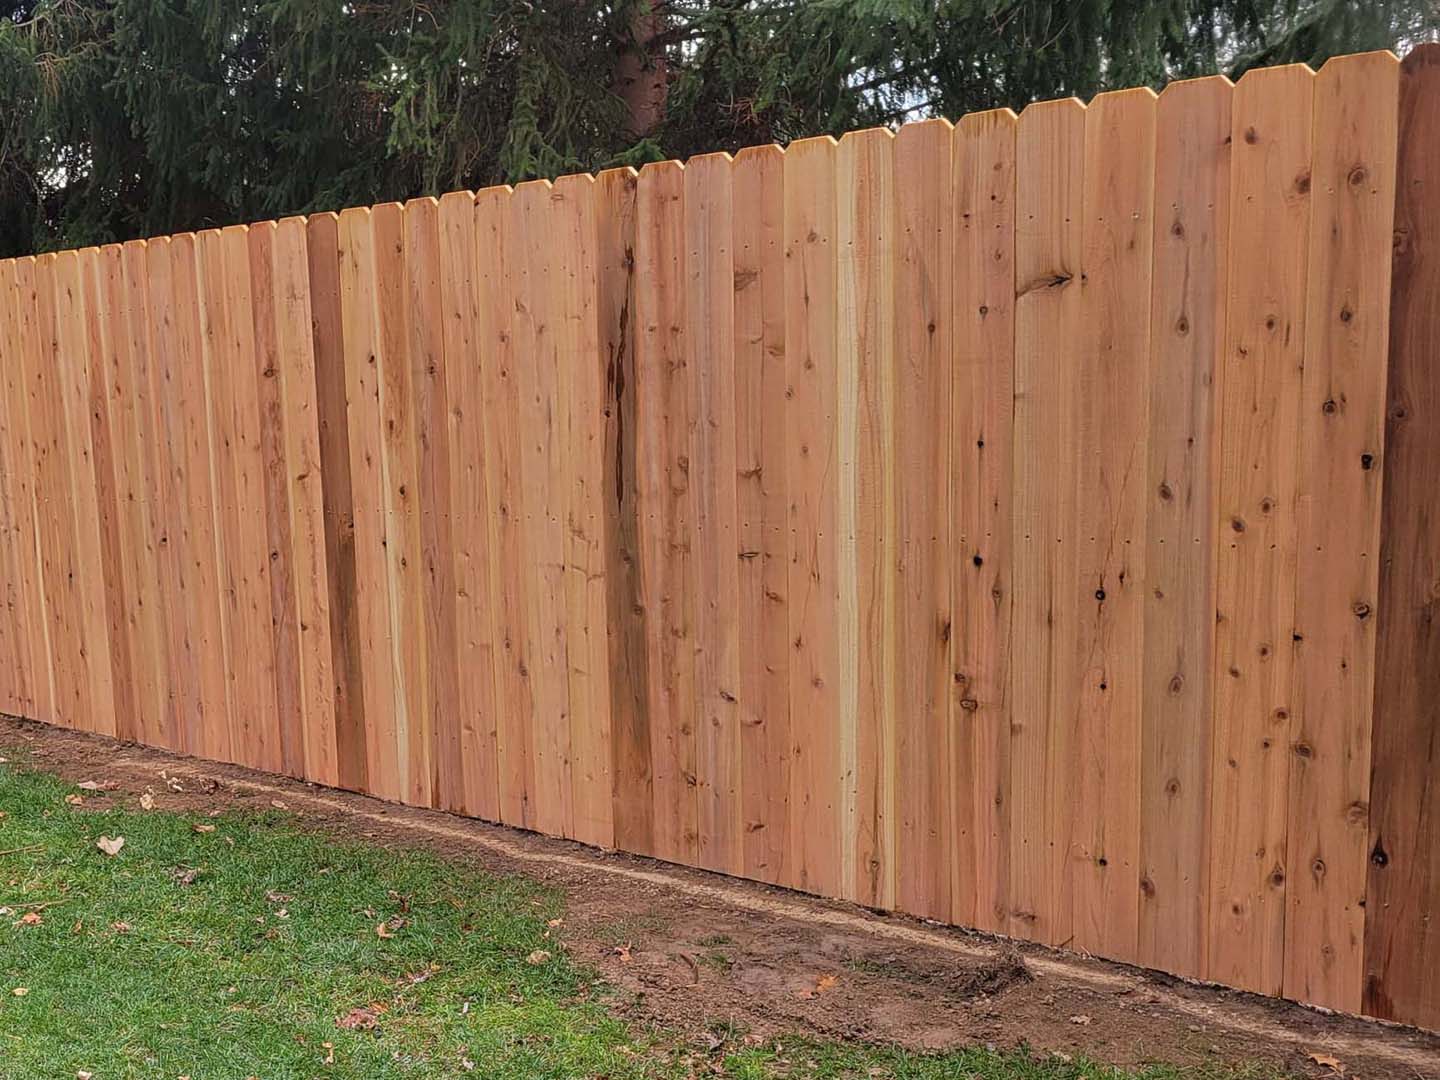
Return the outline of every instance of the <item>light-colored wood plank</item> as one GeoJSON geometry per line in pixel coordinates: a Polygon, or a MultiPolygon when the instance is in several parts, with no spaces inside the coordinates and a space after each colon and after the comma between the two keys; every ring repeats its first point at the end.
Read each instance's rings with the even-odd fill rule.
{"type": "Polygon", "coordinates": [[[63,252],[55,259],[56,375],[60,391],[64,436],[56,451],[67,459],[70,530],[66,537],[71,547],[72,575],[67,584],[76,594],[78,673],[85,683],[73,722],[82,729],[106,735],[115,735],[115,686],[109,637],[110,631],[94,441],[91,424],[92,407],[91,368],[99,359],[92,360],[90,323],[87,311],[86,269],[93,256],[93,248],[83,252],[63,252]]]}
{"type": "Polygon", "coordinates": [[[1284,908],[1287,877],[1286,822],[1291,725],[1296,537],[1296,465],[1305,321],[1305,281],[1310,215],[1310,157],[1313,72],[1299,65],[1249,72],[1236,87],[1232,103],[1231,250],[1247,254],[1232,260],[1227,285],[1227,326],[1220,382],[1221,462],[1212,784],[1209,978],[1257,991],[1279,994],[1283,976],[1284,908]]]}
{"type": "Polygon", "coordinates": [[[145,241],[131,241],[122,246],[122,267],[126,331],[130,344],[129,398],[134,409],[121,415],[121,427],[126,448],[128,519],[126,531],[134,571],[135,623],[131,631],[137,654],[145,662],[137,666],[140,695],[146,699],[141,712],[141,739],[148,744],[166,746],[172,731],[174,675],[170,667],[169,628],[166,616],[166,597],[161,585],[166,549],[160,545],[163,533],[161,495],[165,482],[160,473],[162,465],[161,438],[157,430],[155,339],[151,316],[150,254],[145,241]]]}
{"type": "Polygon", "coordinates": [[[285,408],[278,328],[277,293],[275,282],[275,247],[277,228],[275,222],[252,223],[247,234],[255,347],[253,363],[259,375],[260,429],[264,476],[271,610],[272,644],[275,660],[276,719],[282,771],[291,776],[304,776],[305,761],[301,641],[286,440],[285,408]]]}
{"type": "Polygon", "coordinates": [[[1010,706],[1008,694],[1012,563],[1011,506],[1015,323],[1016,116],[1007,109],[969,115],[958,122],[953,136],[952,407],[950,480],[954,553],[951,716],[953,725],[955,842],[950,920],[958,924],[999,932],[1009,927],[1010,706]]]}
{"type": "Polygon", "coordinates": [[[475,196],[470,191],[444,195],[439,204],[441,317],[444,325],[448,411],[447,434],[451,458],[449,504],[452,517],[451,539],[454,549],[455,650],[453,660],[437,657],[437,663],[453,662],[458,670],[458,745],[465,812],[491,821],[500,820],[496,741],[498,718],[495,671],[497,649],[494,634],[487,486],[486,418],[481,367],[483,363],[475,223],[475,196]]]}
{"type": "Polygon", "coordinates": [[[786,450],[785,269],[783,218],[784,155],[778,147],[771,145],[741,150],[733,164],[733,200],[746,211],[733,216],[734,307],[737,509],[740,550],[738,615],[745,630],[741,639],[741,752],[744,873],[772,883],[788,879],[790,731],[789,670],[791,652],[787,608],[790,544],[786,450]]]}
{"type": "Polygon", "coordinates": [[[391,612],[391,651],[396,680],[396,730],[405,803],[430,806],[433,789],[432,741],[425,662],[426,651],[419,476],[420,467],[414,408],[415,392],[409,326],[407,266],[414,242],[406,234],[404,208],[396,202],[371,208],[375,261],[375,321],[378,345],[380,426],[378,436],[382,467],[385,520],[384,545],[391,612]]]}
{"type": "Polygon", "coordinates": [[[598,279],[597,314],[604,375],[605,415],[602,488],[608,592],[612,816],[615,845],[627,851],[652,851],[654,803],[651,776],[651,719],[648,707],[648,664],[640,560],[639,479],[635,361],[635,246],[637,173],[631,168],[603,171],[598,177],[596,274],[598,279]]]}
{"type": "Polygon", "coordinates": [[[688,452],[693,532],[695,695],[698,862],[704,867],[734,874],[742,867],[739,623],[736,618],[739,601],[735,418],[733,180],[729,155],[711,154],[688,161],[684,174],[684,225],[685,367],[689,384],[690,443],[688,452]]]}
{"type": "Polygon", "coordinates": [[[0,585],[0,666],[0,709],[11,715],[27,715],[32,708],[30,639],[21,577],[34,552],[33,539],[27,549],[21,525],[21,503],[29,499],[28,486],[23,485],[20,474],[28,468],[28,452],[22,432],[29,424],[11,410],[11,388],[23,367],[13,327],[15,290],[11,259],[0,261],[0,295],[7,301],[0,304],[0,531],[0,570],[6,577],[0,585]]]}
{"type": "Polygon", "coordinates": [[[517,260],[523,257],[521,234],[513,230],[512,191],[504,187],[482,190],[476,195],[475,224],[481,380],[484,420],[489,563],[497,706],[497,764],[501,821],[518,827],[537,828],[532,719],[535,706],[535,660],[526,620],[530,594],[535,587],[531,558],[523,529],[526,497],[522,464],[521,392],[514,334],[517,260]]]}
{"type": "Polygon", "coordinates": [[[1440,738],[1440,636],[1435,635],[1435,581],[1440,579],[1440,537],[1430,510],[1440,463],[1440,317],[1440,216],[1435,209],[1440,200],[1440,43],[1416,47],[1401,64],[1394,258],[1391,283],[1387,420],[1380,458],[1384,485],[1377,612],[1377,645],[1369,816],[1369,868],[1366,899],[1363,1007],[1368,1014],[1440,1029],[1440,783],[1440,738]]]}
{"type": "Polygon", "coordinates": [[[325,549],[333,674],[337,784],[350,790],[368,790],[363,629],[358,595],[361,587],[357,571],[354,495],[351,473],[341,274],[339,219],[335,213],[309,215],[306,225],[306,247],[313,334],[320,469],[323,482],[325,549]]]}
{"type": "Polygon", "coordinates": [[[1160,96],[1157,115],[1151,299],[1150,399],[1146,520],[1138,962],[1198,978],[1205,971],[1209,841],[1209,784],[1214,623],[1219,438],[1216,390],[1224,334],[1230,188],[1231,83],[1216,77],[1171,84],[1160,96]]]}
{"type": "Polygon", "coordinates": [[[952,802],[959,796],[951,734],[952,551],[950,500],[952,337],[952,126],[937,120],[903,126],[895,138],[895,289],[898,303],[894,322],[895,494],[895,698],[897,769],[899,773],[897,859],[905,869],[898,886],[897,903],[901,910],[940,920],[950,917],[953,857],[969,857],[956,849],[952,802]]]}
{"type": "Polygon", "coordinates": [[[457,646],[456,581],[452,517],[452,470],[454,466],[449,430],[451,357],[447,353],[442,309],[439,204],[431,197],[406,203],[406,300],[418,481],[413,497],[419,508],[420,543],[426,723],[432,776],[431,805],[451,811],[463,810],[464,780],[459,677],[456,664],[457,646]]]}
{"type": "Polygon", "coordinates": [[[837,151],[837,345],[844,369],[853,372],[852,408],[842,425],[842,458],[852,464],[841,472],[842,505],[851,508],[841,530],[854,574],[855,615],[841,624],[854,629],[854,640],[841,644],[845,675],[841,688],[852,729],[841,737],[847,783],[843,835],[845,859],[842,884],[860,904],[894,907],[901,866],[898,842],[895,674],[896,666],[896,468],[896,247],[897,227],[894,135],[886,129],[872,129],[843,136],[837,151]]]}
{"type": "Polygon", "coordinates": [[[344,357],[348,456],[352,496],[359,665],[365,722],[366,775],[369,792],[385,798],[401,799],[406,789],[401,766],[400,730],[397,723],[397,682],[391,643],[393,637],[386,542],[385,482],[380,438],[381,426],[377,272],[377,252],[368,208],[342,212],[338,225],[341,321],[344,357]]]}
{"type": "Polygon", "coordinates": [[[843,792],[841,734],[846,723],[841,714],[841,637],[854,641],[854,629],[841,630],[839,620],[855,615],[841,604],[839,395],[842,384],[854,370],[840,371],[836,347],[837,226],[834,139],[821,137],[794,142],[785,152],[785,180],[787,441],[786,450],[792,537],[787,613],[793,650],[790,669],[791,744],[789,837],[792,859],[787,884],[823,895],[841,894],[843,792]]]}
{"type": "Polygon", "coordinates": [[[210,361],[203,344],[196,239],[192,233],[172,236],[169,249],[174,300],[174,347],[166,385],[173,394],[181,452],[176,461],[181,500],[170,542],[178,542],[184,565],[184,596],[189,646],[197,669],[199,696],[197,708],[185,718],[189,752],[219,760],[233,760],[229,713],[231,689],[226,673],[227,634],[221,602],[220,568],[225,562],[213,488],[209,374],[210,361]]]}
{"type": "Polygon", "coordinates": [[[698,858],[698,808],[696,790],[694,603],[691,561],[693,557],[688,434],[690,426],[684,293],[684,172],[676,162],[645,166],[638,180],[636,258],[636,439],[640,472],[637,495],[640,524],[641,576],[646,623],[654,812],[654,855],[692,865],[698,858]]]}
{"type": "Polygon", "coordinates": [[[515,277],[516,298],[512,332],[519,407],[523,548],[533,587],[528,594],[526,625],[533,670],[532,756],[536,828],[550,835],[572,836],[574,826],[566,588],[566,520],[568,504],[566,446],[569,400],[564,383],[558,337],[561,319],[554,277],[562,273],[563,254],[547,243],[536,241],[550,232],[553,189],[547,180],[517,186],[511,201],[512,228],[521,241],[509,269],[515,277]]]}
{"type": "Polygon", "coordinates": [[[1300,429],[1295,677],[1287,839],[1288,874],[1284,990],[1285,996],[1351,1012],[1361,1007],[1375,658],[1375,610],[1378,580],[1386,374],[1395,189],[1399,64],[1392,53],[1378,52],[1330,60],[1316,77],[1310,246],[1300,429]]]}
{"type": "Polygon", "coordinates": [[[1015,336],[1012,521],[1012,650],[1009,673],[1011,712],[1011,797],[1010,894],[1008,934],[1058,944],[1071,937],[1070,855],[1072,839],[1072,783],[1076,769],[1073,724],[1078,678],[1074,646],[1079,628],[1076,569],[1077,398],[1080,366],[1073,347],[1083,330],[1081,287],[1085,109],[1077,100],[1071,99],[1031,105],[1019,116],[1016,147],[1015,336]]]}
{"type": "Polygon", "coordinates": [[[9,486],[11,527],[11,554],[14,591],[17,658],[24,670],[24,683],[17,696],[18,713],[32,719],[51,721],[53,702],[51,663],[38,549],[35,472],[27,373],[35,361],[29,354],[31,343],[22,322],[34,320],[33,259],[0,262],[0,292],[10,301],[0,306],[0,349],[4,358],[0,371],[0,389],[3,393],[5,468],[9,486]],[[20,266],[26,265],[29,284],[22,288],[20,266]]]}
{"type": "Polygon", "coordinates": [[[1077,403],[1078,475],[1075,559],[1078,614],[1074,803],[1075,828],[1070,866],[1073,877],[1074,943],[1083,948],[1128,960],[1134,957],[1138,936],[1142,671],[1150,306],[1156,95],[1147,89],[1101,94],[1087,107],[1086,122],[1081,301],[1083,323],[1077,403]]]}
{"type": "Polygon", "coordinates": [[[558,179],[552,188],[549,214],[552,251],[561,257],[552,266],[548,287],[564,427],[560,434],[564,455],[564,577],[571,800],[573,820],[570,835],[580,841],[610,848],[614,844],[611,767],[610,681],[602,498],[604,445],[604,373],[599,342],[597,272],[598,188],[588,174],[558,179]]]}

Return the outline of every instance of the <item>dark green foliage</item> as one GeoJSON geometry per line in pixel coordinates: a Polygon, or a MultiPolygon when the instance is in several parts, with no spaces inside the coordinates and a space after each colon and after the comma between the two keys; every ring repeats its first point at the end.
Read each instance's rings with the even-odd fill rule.
{"type": "Polygon", "coordinates": [[[1206,73],[1408,43],[1437,32],[1433,0],[445,0],[0,0],[0,254],[123,239],[643,161],[1003,105],[1206,73]],[[617,67],[627,51],[668,72],[664,120],[639,135],[617,86],[617,67]]]}

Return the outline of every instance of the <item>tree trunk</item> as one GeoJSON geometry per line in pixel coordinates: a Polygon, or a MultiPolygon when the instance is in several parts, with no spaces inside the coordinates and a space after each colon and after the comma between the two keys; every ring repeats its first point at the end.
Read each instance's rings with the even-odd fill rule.
{"type": "Polygon", "coordinates": [[[662,8],[665,0],[636,0],[629,28],[629,39],[622,43],[616,66],[616,87],[627,109],[627,133],[636,139],[647,137],[657,129],[664,117],[668,86],[668,68],[662,36],[666,28],[667,16],[657,9],[662,8]]]}

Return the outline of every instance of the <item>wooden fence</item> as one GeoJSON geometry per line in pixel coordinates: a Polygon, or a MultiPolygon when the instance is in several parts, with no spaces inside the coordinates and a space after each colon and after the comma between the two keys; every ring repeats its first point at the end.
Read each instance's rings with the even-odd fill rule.
{"type": "Polygon", "coordinates": [[[0,263],[0,566],[0,708],[16,714],[1330,1006],[1440,1027],[1440,502],[1440,47],[1423,47],[1401,64],[1386,53],[1211,79],[990,113],[651,166],[0,263]]]}

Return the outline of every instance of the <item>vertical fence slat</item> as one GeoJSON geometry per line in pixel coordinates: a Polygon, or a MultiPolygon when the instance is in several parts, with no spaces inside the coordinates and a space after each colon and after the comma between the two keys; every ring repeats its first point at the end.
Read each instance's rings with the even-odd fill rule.
{"type": "Polygon", "coordinates": [[[20,325],[22,296],[16,271],[19,260],[0,260],[0,292],[7,300],[0,305],[0,404],[3,409],[0,432],[4,453],[3,464],[10,532],[7,572],[11,575],[9,602],[14,603],[13,624],[15,661],[19,678],[10,692],[10,706],[16,714],[38,719],[48,718],[48,657],[45,647],[44,614],[39,592],[35,532],[33,456],[30,437],[31,422],[25,400],[27,362],[20,325]]]}
{"type": "Polygon", "coordinates": [[[734,618],[738,600],[735,451],[733,185],[729,155],[713,154],[692,159],[684,170],[684,224],[685,368],[689,393],[689,485],[694,543],[691,562],[694,596],[695,700],[692,710],[696,731],[697,858],[701,866],[734,874],[741,869],[739,697],[739,627],[734,618]]]}
{"type": "Polygon", "coordinates": [[[353,790],[368,790],[363,625],[360,612],[354,497],[349,453],[350,437],[347,404],[339,219],[335,214],[313,214],[306,220],[307,283],[310,294],[320,472],[323,479],[323,506],[335,725],[336,775],[339,786],[353,790]]]}
{"type": "Polygon", "coordinates": [[[845,643],[843,666],[849,677],[842,686],[855,732],[842,767],[854,778],[847,791],[849,814],[843,839],[850,865],[842,883],[857,902],[878,906],[894,906],[898,879],[896,713],[893,691],[895,663],[895,579],[893,574],[895,534],[895,202],[894,135],[884,128],[846,134],[837,150],[838,349],[845,367],[853,371],[853,410],[842,422],[842,454],[855,463],[841,478],[853,506],[850,522],[841,522],[850,549],[856,611],[843,625],[854,626],[855,640],[845,643]]]}
{"type": "Polygon", "coordinates": [[[1149,404],[1148,373],[1156,96],[1146,88],[1102,94],[1087,107],[1086,120],[1081,291],[1084,327],[1079,359],[1077,406],[1078,467],[1075,602],[1077,606],[1074,802],[1074,845],[1069,864],[1074,880],[1074,944],[1121,959],[1133,958],[1138,935],[1141,731],[1146,449],[1149,404]]]}
{"type": "Polygon", "coordinates": [[[1440,348],[1440,171],[1440,43],[1414,49],[1401,66],[1398,118],[1399,153],[1394,220],[1395,241],[1389,316],[1389,370],[1383,468],[1383,498],[1377,610],[1377,645],[1365,919],[1363,1008],[1369,1014],[1433,1028],[1440,1027],[1440,785],[1434,780],[1440,767],[1440,636],[1435,632],[1440,574],[1440,535],[1434,511],[1435,479],[1440,473],[1440,348]]]}
{"type": "Polygon", "coordinates": [[[596,287],[599,191],[590,175],[560,178],[553,187],[550,215],[554,250],[562,256],[552,271],[549,287],[555,330],[555,353],[563,402],[562,519],[564,530],[564,584],[571,798],[573,822],[570,835],[583,842],[608,847],[614,842],[611,790],[611,727],[602,489],[605,428],[603,368],[599,358],[598,291],[596,287]]]}
{"type": "Polygon", "coordinates": [[[1395,187],[1398,62],[1388,51],[1332,60],[1316,75],[1310,247],[1298,481],[1298,552],[1295,609],[1296,643],[1289,800],[1285,996],[1353,1012],[1361,1005],[1375,640],[1385,385],[1384,353],[1388,339],[1391,253],[1395,187]]]}
{"type": "Polygon", "coordinates": [[[952,665],[950,494],[951,302],[952,127],[944,120],[902,126],[894,144],[895,236],[893,386],[895,415],[894,684],[898,786],[897,860],[906,869],[897,886],[897,900],[904,909],[932,918],[947,919],[951,909],[952,857],[956,857],[952,800],[959,797],[951,735],[952,665]]]}
{"type": "Polygon", "coordinates": [[[517,367],[520,360],[513,333],[517,296],[514,278],[521,235],[512,228],[512,193],[507,188],[492,188],[477,193],[475,213],[477,271],[480,288],[477,303],[481,319],[481,368],[485,421],[486,476],[494,635],[497,646],[495,675],[500,714],[496,739],[501,821],[535,829],[535,772],[532,752],[535,662],[527,628],[528,595],[535,586],[523,529],[525,500],[521,453],[520,390],[517,367]]]}
{"type": "Polygon", "coordinates": [[[793,757],[790,776],[790,845],[792,864],[787,884],[825,895],[840,894],[841,859],[840,674],[840,602],[838,397],[843,376],[836,352],[836,203],[834,139],[822,137],[793,143],[785,154],[785,213],[786,277],[787,471],[790,487],[792,558],[789,570],[787,612],[793,651],[789,675],[793,757]]]}
{"type": "Polygon", "coordinates": [[[1075,751],[1071,729],[1075,697],[1074,658],[1078,624],[1075,594],[1076,419],[1073,404],[1078,388],[1078,366],[1072,349],[1081,332],[1081,260],[1085,109],[1077,100],[1032,104],[1019,117],[1017,140],[1015,276],[1015,401],[1013,439],[1012,537],[1013,545],[1011,699],[1011,900],[1007,933],[1057,944],[1070,938],[1071,910],[1068,867],[1073,823],[1070,803],[1075,751]]]}
{"type": "Polygon", "coordinates": [[[1227,326],[1220,389],[1221,460],[1211,828],[1210,978],[1266,993],[1279,993],[1283,975],[1284,906],[1287,877],[1286,814],[1291,728],[1296,538],[1296,479],[1301,369],[1305,331],[1304,290],[1310,211],[1312,71],[1299,65],[1249,72],[1236,87],[1232,109],[1232,191],[1246,193],[1233,199],[1230,229],[1232,260],[1227,286],[1227,326]]]}
{"type": "Polygon", "coordinates": [[[744,830],[744,873],[773,883],[788,879],[789,870],[790,711],[789,694],[790,641],[786,611],[790,554],[785,418],[786,400],[785,332],[784,154],[772,145],[742,150],[733,163],[733,199],[746,211],[733,217],[736,414],[737,503],[741,552],[737,617],[741,622],[742,731],[741,736],[744,830]]]}
{"type": "Polygon", "coordinates": [[[604,376],[604,443],[601,479],[609,636],[612,826],[615,846],[632,851],[653,851],[654,803],[651,775],[652,718],[649,711],[647,690],[649,681],[645,626],[651,614],[644,609],[640,557],[641,530],[637,502],[639,480],[635,356],[635,247],[637,173],[631,168],[604,171],[598,176],[596,262],[600,361],[604,376]]]}
{"type": "Polygon", "coordinates": [[[1218,434],[1215,390],[1224,335],[1230,177],[1232,84],[1220,77],[1171,84],[1158,100],[1151,296],[1150,377],[1145,572],[1138,962],[1196,977],[1204,974],[1207,909],[1211,684],[1213,665],[1218,434]]]}
{"type": "Polygon", "coordinates": [[[954,221],[952,408],[950,485],[953,517],[952,712],[957,764],[955,816],[957,875],[952,894],[952,922],[998,932],[1009,926],[1010,708],[1007,680],[1010,644],[1012,540],[1010,536],[1015,343],[1016,116],[1007,109],[970,115],[957,124],[953,137],[954,221]]]}
{"type": "Polygon", "coordinates": [[[654,810],[654,854],[677,862],[695,863],[698,843],[698,807],[695,790],[697,745],[693,722],[695,671],[688,467],[689,395],[684,363],[686,330],[682,287],[684,260],[684,170],[675,162],[642,168],[637,191],[636,283],[636,441],[642,470],[638,487],[643,605],[645,610],[654,810]]]}
{"type": "Polygon", "coordinates": [[[363,700],[365,767],[370,792],[383,798],[399,798],[405,793],[395,699],[397,691],[395,669],[391,648],[392,630],[386,538],[383,457],[380,445],[381,416],[376,251],[369,209],[342,212],[338,224],[339,289],[345,389],[347,454],[352,497],[360,685],[355,690],[363,700]]]}
{"type": "Polygon", "coordinates": [[[455,466],[450,435],[452,369],[464,361],[447,349],[441,279],[442,272],[439,202],[431,197],[406,203],[406,303],[418,482],[411,497],[419,515],[420,600],[423,622],[416,627],[422,639],[426,719],[422,730],[429,762],[432,806],[453,811],[464,809],[464,767],[460,681],[457,660],[458,625],[451,474],[455,466]]]}
{"type": "Polygon", "coordinates": [[[456,665],[458,680],[458,753],[463,811],[492,821],[500,819],[496,738],[498,718],[489,547],[487,465],[478,301],[475,231],[475,196],[469,191],[446,194],[439,203],[441,316],[444,326],[448,412],[445,418],[450,454],[449,493],[454,561],[455,646],[453,656],[436,659],[456,665]]]}

